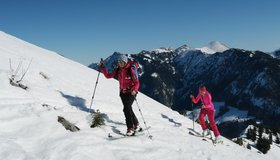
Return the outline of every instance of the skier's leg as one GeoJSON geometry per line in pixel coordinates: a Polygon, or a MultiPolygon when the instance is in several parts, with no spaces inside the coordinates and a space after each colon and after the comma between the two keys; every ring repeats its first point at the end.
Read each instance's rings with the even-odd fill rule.
{"type": "Polygon", "coordinates": [[[201,109],[200,111],[199,118],[199,122],[203,130],[207,129],[207,127],[205,123],[204,116],[205,118],[205,109],[201,109]]]}
{"type": "Polygon", "coordinates": [[[132,118],[131,113],[131,108],[129,94],[124,93],[120,93],[120,96],[124,107],[123,110],[125,116],[126,126],[127,124],[127,129],[133,129],[133,122],[131,116],[132,118]]]}
{"type": "Polygon", "coordinates": [[[215,121],[214,116],[214,110],[207,110],[206,113],[208,117],[211,127],[214,133],[215,137],[219,136],[220,134],[215,121]]]}
{"type": "Polygon", "coordinates": [[[133,103],[135,99],[136,98],[132,95],[130,95],[129,105],[131,106],[131,115],[134,126],[135,128],[138,124],[139,125],[138,119],[137,118],[134,113],[132,106],[133,103]]]}

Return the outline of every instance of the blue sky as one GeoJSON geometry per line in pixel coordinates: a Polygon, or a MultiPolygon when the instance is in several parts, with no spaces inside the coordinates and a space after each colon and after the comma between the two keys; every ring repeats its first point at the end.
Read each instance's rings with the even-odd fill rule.
{"type": "Polygon", "coordinates": [[[270,52],[280,48],[280,1],[276,0],[0,0],[0,30],[34,44],[39,46],[59,53],[69,58],[86,65],[98,61],[101,57],[106,58],[115,51],[126,53],[138,53],[142,50],[149,50],[161,47],[168,47],[177,48],[184,44],[194,47],[201,47],[208,44],[211,41],[219,41],[230,47],[252,50],[259,50],[270,52]]]}

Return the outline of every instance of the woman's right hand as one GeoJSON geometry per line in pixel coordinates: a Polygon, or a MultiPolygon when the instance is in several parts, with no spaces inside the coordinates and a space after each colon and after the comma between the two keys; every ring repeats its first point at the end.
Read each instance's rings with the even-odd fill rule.
{"type": "Polygon", "coordinates": [[[100,67],[104,67],[104,61],[101,57],[101,59],[98,65],[100,67]]]}

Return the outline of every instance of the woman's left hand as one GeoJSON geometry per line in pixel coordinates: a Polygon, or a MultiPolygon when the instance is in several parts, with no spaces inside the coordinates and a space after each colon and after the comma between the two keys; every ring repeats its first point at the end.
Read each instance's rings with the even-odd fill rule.
{"type": "Polygon", "coordinates": [[[133,90],[132,89],[131,95],[134,96],[138,93],[137,92],[133,90]]]}

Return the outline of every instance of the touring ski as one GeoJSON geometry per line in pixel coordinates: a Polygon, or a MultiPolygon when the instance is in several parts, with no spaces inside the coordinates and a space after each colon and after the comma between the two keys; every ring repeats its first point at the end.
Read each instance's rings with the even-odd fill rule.
{"type": "Polygon", "coordinates": [[[148,127],[143,129],[142,127],[141,130],[140,130],[136,132],[134,132],[134,134],[130,136],[128,136],[124,133],[117,129],[116,128],[113,134],[109,133],[107,139],[110,140],[115,140],[125,138],[131,137],[135,137],[145,135],[144,131],[149,129],[151,128],[150,126],[148,127]]]}
{"type": "Polygon", "coordinates": [[[202,137],[201,135],[191,131],[189,131],[189,134],[193,136],[195,136],[201,138],[202,138],[203,142],[204,141],[210,142],[205,138],[207,137],[202,137]]]}
{"type": "Polygon", "coordinates": [[[217,143],[218,143],[223,144],[222,140],[221,142],[219,142],[216,143],[214,139],[213,138],[212,134],[210,132],[210,137],[205,136],[204,138],[199,132],[198,132],[191,129],[189,129],[189,134],[194,136],[202,138],[203,142],[204,141],[212,140],[211,141],[214,146],[216,146],[217,143]]]}

